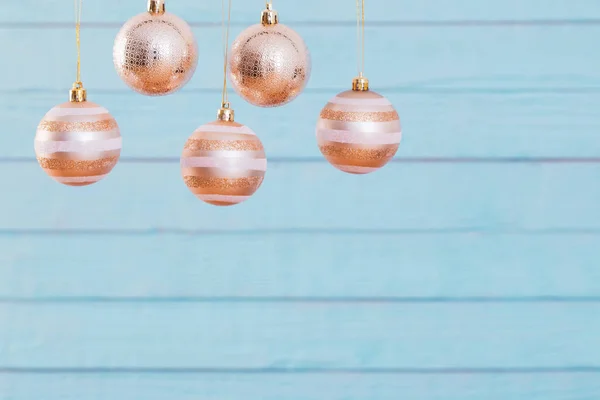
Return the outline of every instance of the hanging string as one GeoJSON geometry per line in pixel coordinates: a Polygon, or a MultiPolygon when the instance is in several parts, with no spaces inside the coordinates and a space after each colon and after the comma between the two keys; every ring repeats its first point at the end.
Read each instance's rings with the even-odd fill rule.
{"type": "Polygon", "coordinates": [[[362,77],[364,72],[365,66],[365,0],[356,0],[357,24],[357,66],[358,72],[360,77],[362,77]]]}
{"type": "Polygon", "coordinates": [[[228,51],[229,33],[230,29],[231,13],[231,4],[232,0],[228,0],[227,25],[225,25],[225,6],[226,0],[222,0],[222,40],[224,48],[223,50],[224,58],[224,65],[223,69],[224,75],[223,80],[222,103],[224,106],[228,103],[227,84],[227,73],[228,51]]]}
{"type": "Polygon", "coordinates": [[[82,5],[82,0],[74,0],[75,16],[76,36],[77,58],[77,65],[76,84],[80,87],[82,86],[81,79],[81,56],[80,33],[81,27],[82,5]]]}

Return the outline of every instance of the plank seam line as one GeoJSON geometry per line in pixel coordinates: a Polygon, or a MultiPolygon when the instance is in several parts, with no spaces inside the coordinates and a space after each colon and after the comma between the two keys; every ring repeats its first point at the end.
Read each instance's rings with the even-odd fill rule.
{"type": "Polygon", "coordinates": [[[15,305],[42,304],[70,304],[89,303],[100,304],[123,303],[127,304],[154,303],[238,303],[246,304],[251,303],[267,304],[346,305],[358,304],[363,305],[424,304],[492,304],[517,303],[529,304],[576,303],[600,303],[600,296],[570,296],[549,295],[545,296],[425,296],[421,297],[413,296],[306,296],[156,296],[152,297],[148,296],[51,296],[29,297],[8,296],[0,297],[0,304],[15,305]]]}
{"type": "MultiPolygon", "coordinates": [[[[438,27],[462,28],[477,27],[507,27],[520,26],[525,27],[548,26],[591,26],[600,25],[600,19],[594,18],[574,18],[572,19],[537,19],[519,20],[509,19],[487,20],[476,19],[468,20],[372,20],[365,23],[371,27],[397,27],[401,28],[438,27]]],[[[28,22],[0,21],[0,29],[72,29],[72,22],[52,22],[48,21],[28,22]]],[[[287,21],[289,25],[297,27],[312,27],[335,28],[343,27],[354,28],[356,22],[350,21],[328,20],[320,21],[287,21]]],[[[89,22],[81,24],[84,28],[105,29],[119,29],[124,22],[111,22],[89,22]]],[[[220,22],[203,21],[193,21],[188,24],[194,28],[220,28],[220,22]]],[[[245,27],[255,21],[232,21],[231,25],[235,27],[245,27]]]]}
{"type": "Polygon", "coordinates": [[[249,375],[308,374],[353,375],[387,374],[392,375],[461,375],[465,374],[494,375],[512,374],[519,375],[544,374],[579,374],[600,373],[600,366],[570,366],[566,367],[512,367],[456,368],[317,368],[277,368],[273,367],[261,368],[225,368],[203,367],[90,367],[83,368],[65,367],[50,368],[26,367],[0,367],[0,374],[35,374],[46,375],[59,374],[72,375],[95,374],[218,374],[249,375]]]}
{"type": "Polygon", "coordinates": [[[558,228],[536,229],[515,229],[511,230],[468,227],[464,228],[392,229],[329,228],[288,228],[240,229],[223,230],[215,229],[198,230],[179,228],[168,228],[131,229],[122,228],[100,229],[87,228],[59,229],[34,229],[8,228],[0,229],[0,236],[126,236],[159,236],[163,235],[186,236],[235,236],[258,235],[338,235],[342,236],[357,235],[379,235],[383,236],[408,235],[456,235],[517,236],[590,235],[594,236],[600,234],[600,228],[558,228]]]}

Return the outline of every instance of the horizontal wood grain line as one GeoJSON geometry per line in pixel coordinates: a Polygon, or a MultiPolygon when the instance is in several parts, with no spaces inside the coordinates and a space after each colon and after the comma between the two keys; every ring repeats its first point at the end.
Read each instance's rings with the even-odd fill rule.
{"type": "Polygon", "coordinates": [[[545,374],[561,374],[600,373],[600,366],[567,366],[565,367],[504,367],[466,368],[329,368],[323,367],[279,368],[275,367],[259,368],[245,368],[177,367],[77,367],[70,368],[66,367],[47,368],[25,367],[0,367],[0,374],[66,375],[97,374],[188,374],[201,375],[205,374],[228,375],[269,375],[292,374],[369,375],[375,374],[390,375],[462,375],[481,374],[490,375],[511,374],[522,375],[545,374]]]}
{"type": "Polygon", "coordinates": [[[600,296],[470,296],[416,297],[393,297],[389,296],[375,297],[324,297],[262,296],[231,296],[227,297],[203,296],[152,297],[132,296],[43,296],[41,297],[0,297],[0,304],[59,304],[82,303],[266,303],[289,304],[293,305],[302,304],[308,305],[313,304],[340,305],[359,304],[363,305],[398,304],[435,304],[439,303],[450,304],[510,303],[600,303],[600,296]]]}
{"type": "MultiPolygon", "coordinates": [[[[397,157],[389,162],[396,164],[596,164],[600,163],[600,157],[397,157]]],[[[137,164],[180,164],[180,157],[121,157],[118,163],[137,164]]],[[[328,162],[322,157],[269,157],[267,162],[278,164],[318,164],[328,162]]],[[[0,157],[0,164],[5,163],[38,163],[34,157],[0,157]]]]}
{"type": "MultiPolygon", "coordinates": [[[[403,20],[383,20],[366,22],[367,27],[476,27],[551,26],[575,26],[600,25],[600,19],[590,18],[592,19],[542,19],[520,20],[419,20],[415,21],[403,20]]],[[[11,22],[5,21],[0,23],[0,29],[72,29],[74,25],[72,22],[11,22]]],[[[286,25],[301,27],[353,27],[357,24],[352,21],[329,20],[317,21],[292,21],[286,21],[286,25]]],[[[119,29],[124,22],[88,22],[82,24],[82,28],[107,29],[119,29]]],[[[208,22],[188,21],[190,26],[198,28],[221,28],[221,21],[208,22]]],[[[235,27],[244,27],[256,21],[232,21],[231,25],[235,27]]]]}
{"type": "Polygon", "coordinates": [[[147,229],[123,229],[119,228],[111,229],[36,229],[8,228],[0,229],[0,236],[146,236],[165,235],[188,236],[241,236],[272,235],[366,235],[390,236],[401,235],[461,235],[465,234],[484,235],[518,235],[522,236],[545,235],[600,235],[600,229],[590,228],[557,228],[535,229],[501,229],[479,228],[444,228],[434,229],[430,228],[418,229],[407,228],[393,229],[347,228],[318,228],[228,229],[206,229],[158,228],[147,229]]]}

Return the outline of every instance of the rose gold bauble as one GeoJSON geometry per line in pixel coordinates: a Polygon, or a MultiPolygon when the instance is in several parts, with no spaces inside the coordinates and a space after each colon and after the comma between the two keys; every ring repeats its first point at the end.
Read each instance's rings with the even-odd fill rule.
{"type": "Polygon", "coordinates": [[[73,90],[79,92],[79,97],[72,92],[71,101],[54,107],[44,116],[37,129],[35,140],[35,151],[39,164],[50,177],[63,184],[73,186],[83,186],[92,184],[104,178],[115,166],[120,156],[121,148],[121,135],[116,121],[106,109],[96,104],[85,100],[85,91],[81,88],[73,90]]]}
{"type": "Polygon", "coordinates": [[[398,114],[390,102],[382,96],[374,92],[368,90],[368,79],[360,77],[356,79],[353,85],[353,90],[341,93],[330,100],[321,112],[318,122],[316,132],[319,148],[327,160],[335,167],[347,173],[364,174],[372,172],[386,165],[394,156],[398,150],[401,138],[401,127],[398,114]]]}
{"type": "Polygon", "coordinates": [[[197,46],[191,29],[187,23],[180,18],[165,11],[163,0],[150,0],[148,9],[149,11],[134,17],[125,23],[116,38],[113,51],[113,58],[116,71],[124,82],[132,89],[144,95],[153,96],[168,95],[180,89],[191,79],[197,66],[198,54],[197,46]]]}
{"type": "Polygon", "coordinates": [[[182,176],[188,188],[201,200],[212,205],[223,206],[235,205],[246,200],[255,193],[263,181],[267,165],[267,161],[262,143],[251,129],[233,121],[233,111],[227,107],[220,110],[216,121],[199,127],[186,142],[181,158],[181,164],[182,176]]]}
{"type": "Polygon", "coordinates": [[[232,45],[229,63],[230,78],[233,86],[237,93],[248,102],[254,105],[262,107],[274,107],[283,105],[295,99],[303,90],[309,80],[311,69],[311,62],[309,52],[303,40],[295,31],[284,25],[278,23],[277,13],[271,9],[271,5],[267,4],[268,9],[263,12],[262,23],[249,27],[238,36],[232,45]]]}

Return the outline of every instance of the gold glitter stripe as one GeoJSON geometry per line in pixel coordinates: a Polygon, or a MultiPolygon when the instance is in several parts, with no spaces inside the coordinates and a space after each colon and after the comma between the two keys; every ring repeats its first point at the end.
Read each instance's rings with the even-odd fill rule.
{"type": "MultiPolygon", "coordinates": [[[[205,189],[211,189],[220,191],[243,190],[252,190],[253,193],[258,188],[265,177],[260,176],[256,176],[241,178],[208,178],[188,175],[183,177],[183,179],[188,187],[192,189],[200,188],[205,189]]],[[[221,194],[223,193],[217,192],[217,193],[221,194]]]]}
{"type": "MultiPolygon", "coordinates": [[[[332,157],[349,161],[355,160],[358,161],[378,161],[387,160],[393,157],[399,148],[399,145],[385,145],[372,148],[357,147],[352,145],[344,144],[324,144],[319,147],[323,155],[327,157],[332,157]]],[[[353,164],[345,164],[347,165],[355,165],[353,164]]],[[[339,164],[344,164],[340,162],[339,164]]]]}
{"type": "Polygon", "coordinates": [[[399,120],[399,116],[396,111],[380,112],[353,112],[337,111],[326,108],[321,111],[320,117],[323,119],[350,122],[386,122],[399,120]]]}
{"type": "Polygon", "coordinates": [[[259,151],[264,150],[262,143],[258,140],[220,140],[188,139],[184,147],[184,150],[195,151],[216,151],[220,150],[241,151],[259,151]]]}
{"type": "Polygon", "coordinates": [[[39,124],[38,130],[60,133],[79,131],[80,132],[90,132],[107,131],[118,128],[118,126],[115,120],[111,118],[110,119],[92,122],[72,122],[52,121],[44,120],[39,124]]]}
{"type": "Polygon", "coordinates": [[[119,157],[115,156],[96,160],[89,161],[68,159],[56,159],[40,157],[36,158],[43,169],[53,170],[70,171],[70,170],[77,171],[103,170],[105,169],[112,168],[118,161],[119,157]]]}

